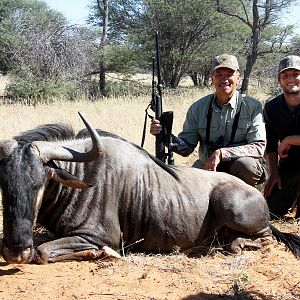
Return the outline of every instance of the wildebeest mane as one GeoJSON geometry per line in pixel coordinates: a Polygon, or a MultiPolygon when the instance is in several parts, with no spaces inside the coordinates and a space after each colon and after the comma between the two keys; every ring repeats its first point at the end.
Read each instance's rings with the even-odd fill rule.
{"type": "Polygon", "coordinates": [[[54,123],[50,124],[46,124],[39,126],[34,129],[29,130],[22,133],[14,137],[14,139],[18,141],[21,144],[25,144],[30,143],[36,141],[53,141],[73,139],[75,137],[75,133],[73,129],[68,125],[61,123],[54,123]]]}
{"type": "MultiPolygon", "coordinates": [[[[130,142],[123,138],[117,135],[100,129],[96,129],[99,135],[100,136],[105,137],[109,137],[121,140],[125,142],[130,144],[141,151],[147,156],[148,156],[158,165],[164,170],[174,177],[175,179],[179,181],[179,179],[173,168],[165,164],[154,156],[141,147],[135,144],[130,142]]],[[[77,133],[76,138],[84,138],[89,136],[87,129],[85,128],[78,132],[78,135],[77,133]]]]}

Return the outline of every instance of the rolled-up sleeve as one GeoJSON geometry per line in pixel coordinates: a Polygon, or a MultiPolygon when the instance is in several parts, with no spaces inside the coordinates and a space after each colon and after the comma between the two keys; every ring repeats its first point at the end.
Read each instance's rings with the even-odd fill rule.
{"type": "Polygon", "coordinates": [[[266,143],[265,141],[259,141],[248,144],[239,146],[231,147],[221,148],[222,161],[227,161],[235,159],[241,157],[250,157],[259,158],[263,157],[265,151],[266,143]]]}

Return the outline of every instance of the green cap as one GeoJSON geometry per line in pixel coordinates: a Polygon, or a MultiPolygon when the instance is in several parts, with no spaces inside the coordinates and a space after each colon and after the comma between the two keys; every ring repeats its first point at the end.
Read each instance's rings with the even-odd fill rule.
{"type": "Polygon", "coordinates": [[[291,55],[282,59],[279,64],[278,73],[279,74],[283,71],[289,69],[295,69],[300,70],[300,57],[295,55],[291,55]]]}
{"type": "Polygon", "coordinates": [[[212,66],[212,71],[213,71],[219,68],[227,68],[231,69],[235,71],[239,70],[239,66],[237,58],[235,56],[227,54],[223,54],[218,56],[217,56],[213,59],[212,66]]]}

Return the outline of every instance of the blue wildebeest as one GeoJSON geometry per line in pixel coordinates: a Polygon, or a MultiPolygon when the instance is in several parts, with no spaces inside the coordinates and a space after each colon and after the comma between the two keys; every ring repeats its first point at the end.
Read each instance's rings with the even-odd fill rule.
{"type": "Polygon", "coordinates": [[[0,142],[0,183],[2,191],[3,211],[3,226],[2,255],[8,263],[27,263],[31,261],[43,263],[67,260],[96,259],[104,253],[114,256],[118,256],[117,250],[123,241],[130,243],[140,240],[135,246],[140,251],[171,251],[176,246],[183,250],[199,245],[206,239],[225,227],[234,234],[230,241],[230,251],[236,252],[245,247],[260,247],[261,241],[274,235],[282,238],[287,245],[292,240],[299,245],[289,245],[292,250],[299,255],[300,244],[298,237],[281,233],[269,224],[266,203],[260,192],[236,178],[224,173],[212,172],[186,167],[167,167],[141,148],[114,135],[97,130],[99,134],[83,119],[88,130],[81,131],[77,136],[67,127],[60,124],[45,125],[24,133],[11,140],[0,142]],[[43,244],[34,249],[33,244],[33,227],[36,221],[56,235],[57,239],[43,244]]]}

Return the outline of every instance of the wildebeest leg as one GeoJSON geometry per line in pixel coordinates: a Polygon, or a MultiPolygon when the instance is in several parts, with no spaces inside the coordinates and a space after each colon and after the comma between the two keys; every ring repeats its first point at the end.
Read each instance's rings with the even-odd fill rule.
{"type": "Polygon", "coordinates": [[[40,264],[44,264],[48,263],[61,261],[80,260],[93,260],[101,258],[113,258],[111,257],[119,258],[121,257],[117,252],[107,246],[103,246],[100,250],[96,245],[91,244],[83,238],[76,236],[72,237],[67,237],[51,241],[43,244],[38,247],[35,254],[33,261],[40,264]]]}
{"type": "MultiPolygon", "coordinates": [[[[258,249],[260,248],[264,245],[270,243],[273,239],[268,228],[261,233],[262,235],[261,237],[255,236],[256,237],[243,236],[243,234],[242,233],[232,232],[229,233],[227,240],[229,242],[227,246],[225,247],[229,252],[237,254],[241,253],[242,250],[246,248],[258,249]]],[[[261,235],[258,232],[257,235],[261,235]]]]}
{"type": "Polygon", "coordinates": [[[268,241],[272,240],[272,232],[269,225],[269,212],[267,204],[261,193],[256,189],[241,182],[236,182],[232,181],[216,187],[211,194],[210,202],[212,213],[211,227],[214,232],[219,232],[225,229],[228,229],[228,236],[230,245],[228,250],[235,253],[239,253],[243,249],[247,247],[253,248],[259,248],[268,241]]]}

